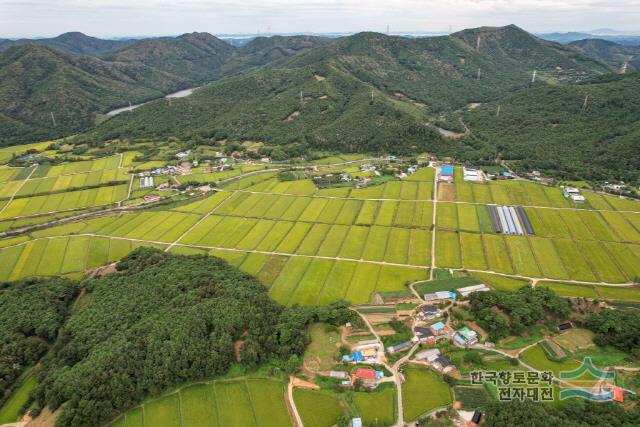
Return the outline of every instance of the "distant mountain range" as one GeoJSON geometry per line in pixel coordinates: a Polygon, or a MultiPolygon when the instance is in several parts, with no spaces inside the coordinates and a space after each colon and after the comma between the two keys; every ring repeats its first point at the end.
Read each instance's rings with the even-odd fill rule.
{"type": "Polygon", "coordinates": [[[285,36],[259,37],[236,47],[207,33],[192,33],[174,37],[118,41],[118,46],[104,44],[82,35],[58,37],[59,46],[17,42],[0,52],[0,146],[79,134],[71,140],[77,144],[100,144],[113,139],[141,139],[174,137],[187,141],[262,141],[293,156],[313,150],[410,154],[423,151],[481,164],[493,162],[497,156],[533,166],[569,179],[586,176],[637,179],[637,168],[634,158],[636,127],[635,105],[640,96],[636,89],[638,49],[601,40],[584,40],[566,45],[542,39],[512,25],[504,27],[483,27],[435,37],[404,37],[364,32],[346,37],[285,36]],[[96,121],[108,109],[164,97],[169,92],[202,85],[186,98],[152,101],[130,113],[96,121]],[[441,136],[435,126],[463,132],[467,124],[471,132],[455,140],[441,136]],[[591,97],[591,107],[598,115],[574,111],[577,98],[591,97]],[[610,161],[622,152],[628,158],[616,168],[608,168],[594,156],[610,161]],[[623,71],[631,74],[622,79],[615,75],[623,71]],[[572,101],[564,107],[564,96],[572,101]]]}
{"type": "Polygon", "coordinates": [[[600,39],[624,45],[636,46],[640,46],[640,35],[624,34],[608,34],[602,31],[589,32],[591,33],[579,32],[555,33],[549,33],[537,34],[538,37],[548,40],[564,44],[568,44],[579,40],[588,39],[600,39]]]}
{"type": "Polygon", "coordinates": [[[133,42],[135,40],[124,39],[126,40],[106,40],[88,36],[79,32],[69,32],[53,38],[35,39],[22,39],[16,40],[0,39],[0,51],[5,50],[12,46],[28,44],[33,44],[46,46],[55,48],[68,53],[83,55],[98,56],[111,51],[119,49],[133,42]]]}

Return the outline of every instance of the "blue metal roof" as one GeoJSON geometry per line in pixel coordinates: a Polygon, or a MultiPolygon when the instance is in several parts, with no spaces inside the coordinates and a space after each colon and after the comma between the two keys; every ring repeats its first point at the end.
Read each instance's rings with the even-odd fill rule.
{"type": "Polygon", "coordinates": [[[446,166],[442,166],[441,169],[440,174],[443,175],[452,175],[454,174],[454,170],[453,166],[447,165],[446,166]]]}
{"type": "Polygon", "coordinates": [[[446,325],[442,322],[438,322],[432,325],[431,326],[432,329],[437,330],[443,329],[445,326],[446,325]]]}

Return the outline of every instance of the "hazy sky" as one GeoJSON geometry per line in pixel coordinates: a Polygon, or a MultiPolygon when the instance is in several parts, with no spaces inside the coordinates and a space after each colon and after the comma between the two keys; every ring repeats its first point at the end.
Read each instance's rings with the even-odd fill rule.
{"type": "Polygon", "coordinates": [[[196,31],[205,31],[215,34],[227,33],[286,32],[353,32],[365,30],[382,31],[389,25],[391,32],[414,31],[446,31],[486,25],[503,25],[514,23],[532,32],[587,30],[606,27],[619,30],[640,31],[640,0],[295,0],[228,0],[224,1],[180,0],[0,0],[0,37],[14,37],[51,36],[70,31],[79,31],[96,36],[154,35],[173,34],[196,31]]]}

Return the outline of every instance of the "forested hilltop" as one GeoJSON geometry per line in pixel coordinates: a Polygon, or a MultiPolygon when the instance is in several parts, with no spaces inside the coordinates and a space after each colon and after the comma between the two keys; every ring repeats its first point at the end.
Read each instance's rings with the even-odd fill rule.
{"type": "Polygon", "coordinates": [[[547,174],[569,179],[582,178],[593,180],[607,180],[616,179],[636,183],[640,177],[640,71],[631,74],[617,76],[613,75],[582,84],[547,86],[510,96],[496,102],[484,105],[467,113],[463,118],[473,133],[464,142],[466,146],[459,155],[462,159],[491,161],[497,157],[514,160],[517,167],[528,170],[538,169],[547,174]]]}
{"type": "MultiPolygon", "coordinates": [[[[15,362],[23,366],[35,363],[42,353],[34,339],[57,340],[43,361],[35,392],[34,415],[46,407],[59,411],[56,426],[94,426],[103,424],[147,397],[159,394],[171,386],[223,374],[236,362],[250,368],[267,365],[283,370],[295,369],[308,343],[306,327],[310,322],[323,321],[344,323],[352,318],[346,305],[337,304],[316,308],[284,308],[269,298],[265,287],[257,280],[230,266],[223,260],[206,256],[173,256],[155,249],[137,249],[117,265],[118,272],[102,278],[88,280],[79,285],[85,289],[66,322],[66,309],[77,288],[57,279],[51,282],[15,284],[0,293],[2,332],[0,343],[3,354],[15,348],[32,353],[15,362]],[[30,302],[33,315],[28,317],[18,315],[16,298],[30,302]]],[[[15,378],[2,366],[2,382],[11,384],[15,378]]]]}

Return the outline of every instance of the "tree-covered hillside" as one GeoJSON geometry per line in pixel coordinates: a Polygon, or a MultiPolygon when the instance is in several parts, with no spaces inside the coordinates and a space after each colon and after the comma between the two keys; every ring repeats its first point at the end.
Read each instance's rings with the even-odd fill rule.
{"type": "Polygon", "coordinates": [[[628,46],[615,43],[610,41],[599,39],[586,39],[570,43],[570,45],[579,49],[585,53],[611,65],[614,69],[626,72],[632,71],[640,68],[640,46],[628,46]]]}
{"type": "Polygon", "coordinates": [[[151,395],[157,395],[172,386],[225,373],[233,363],[239,362],[250,368],[266,364],[286,370],[297,367],[308,342],[306,327],[310,322],[323,321],[342,323],[351,319],[351,313],[345,303],[317,308],[283,307],[271,300],[263,284],[229,265],[221,259],[205,256],[177,256],[153,249],[137,249],[117,265],[118,272],[102,278],[89,280],[81,283],[87,289],[76,309],[60,331],[53,350],[44,360],[35,395],[39,408],[61,409],[56,426],[92,426],[101,425],[151,395]]]}
{"type": "Polygon", "coordinates": [[[184,86],[183,79],[140,64],[109,63],[92,57],[70,55],[48,47],[35,45],[14,46],[0,54],[0,122],[10,125],[0,127],[0,146],[59,137],[84,129],[93,123],[93,114],[126,104],[129,100],[133,102],[151,99],[184,86]]]}
{"type": "Polygon", "coordinates": [[[473,132],[465,141],[465,148],[460,156],[471,161],[493,161],[496,157],[519,160],[515,166],[530,170],[539,169],[546,174],[569,178],[583,178],[595,180],[619,179],[629,182],[637,182],[640,176],[640,72],[622,76],[613,75],[582,84],[547,86],[507,97],[497,102],[489,103],[466,113],[464,120],[473,132]]]}
{"type": "Polygon", "coordinates": [[[78,289],[75,283],[63,279],[41,280],[28,279],[24,281],[8,284],[0,284],[0,407],[4,403],[17,379],[28,368],[35,364],[43,355],[56,338],[59,329],[65,321],[69,313],[70,306],[73,301],[78,289]]]}
{"type": "Polygon", "coordinates": [[[106,40],[88,36],[80,32],[68,32],[52,38],[32,39],[6,40],[0,40],[0,51],[4,50],[15,45],[32,44],[47,46],[69,53],[83,55],[98,56],[123,47],[132,42],[132,40],[106,40]]]}
{"type": "Polygon", "coordinates": [[[175,136],[182,139],[219,139],[264,141],[273,144],[287,145],[297,143],[309,148],[347,151],[408,153],[434,149],[441,139],[434,130],[425,126],[425,108],[409,102],[389,98],[373,87],[344,71],[328,65],[288,68],[270,68],[253,73],[216,82],[200,89],[189,97],[168,102],[157,101],[126,115],[114,117],[78,139],[90,142],[120,138],[175,136]]]}

